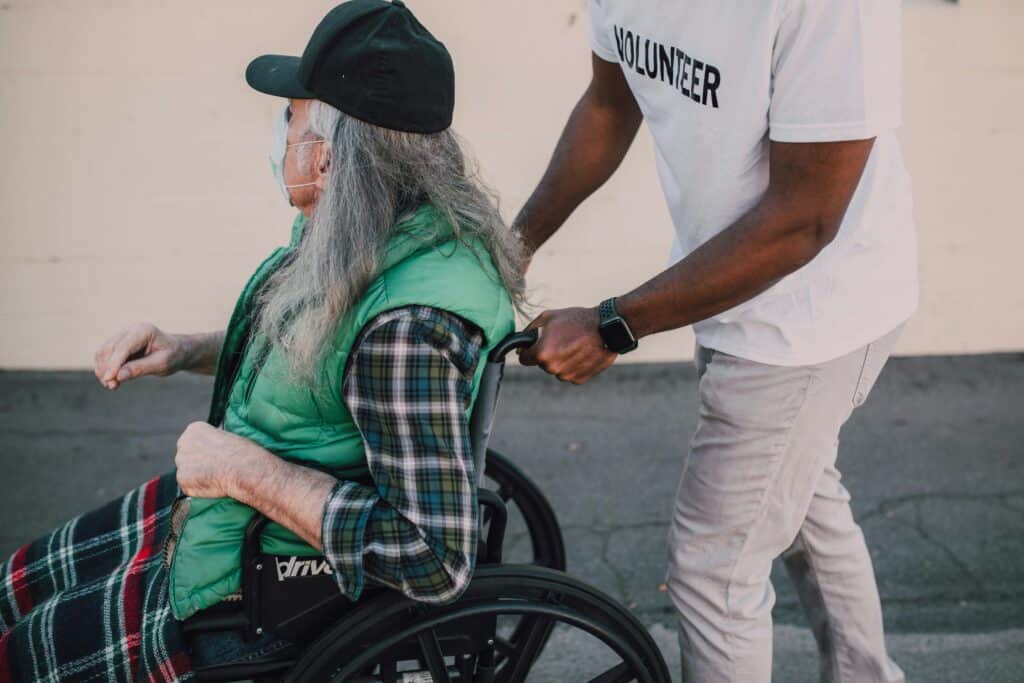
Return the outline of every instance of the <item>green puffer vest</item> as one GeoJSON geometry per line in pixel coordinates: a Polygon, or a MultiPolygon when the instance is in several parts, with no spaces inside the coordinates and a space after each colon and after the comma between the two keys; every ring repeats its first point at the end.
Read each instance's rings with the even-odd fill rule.
{"type": "MultiPolygon", "coordinates": [[[[348,352],[364,325],[382,311],[414,304],[446,309],[478,325],[486,335],[483,355],[514,328],[514,310],[487,251],[476,239],[468,243],[453,239],[452,228],[427,204],[402,222],[388,246],[382,270],[355,307],[344,316],[318,371],[321,382],[317,390],[289,382],[286,360],[276,347],[269,348],[258,335],[248,342],[254,316],[254,297],[272,272],[295,248],[307,223],[301,213],[293,225],[291,244],[275,251],[254,273],[235,306],[218,362],[209,421],[230,431],[255,441],[282,458],[329,470],[340,479],[367,475],[363,440],[340,395],[348,352]]],[[[254,510],[230,498],[192,498],[171,556],[170,597],[172,612],[179,621],[216,603],[238,590],[241,582],[241,549],[245,528],[254,510]]],[[[292,532],[272,522],[263,533],[262,549],[267,553],[310,556],[319,554],[292,532]]],[[[473,384],[474,404],[485,362],[479,362],[473,384]]]]}

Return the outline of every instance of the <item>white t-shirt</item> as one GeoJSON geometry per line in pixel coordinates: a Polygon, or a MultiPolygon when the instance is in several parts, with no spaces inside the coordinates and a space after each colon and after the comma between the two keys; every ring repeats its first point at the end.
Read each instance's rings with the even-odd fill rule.
{"type": "Polygon", "coordinates": [[[676,230],[670,265],[737,220],[761,198],[769,182],[769,142],[819,142],[876,137],[870,157],[837,235],[813,260],[756,297],[694,326],[698,344],[763,363],[782,365],[815,364],[843,355],[883,335],[912,315],[918,300],[916,241],[909,179],[894,132],[901,118],[901,4],[895,0],[590,0],[590,38],[596,56],[620,65],[654,138],[658,173],[676,230]]]}

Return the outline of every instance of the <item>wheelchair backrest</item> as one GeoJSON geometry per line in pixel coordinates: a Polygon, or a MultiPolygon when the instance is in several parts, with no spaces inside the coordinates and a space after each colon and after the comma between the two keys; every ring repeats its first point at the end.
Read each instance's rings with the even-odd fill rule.
{"type": "Polygon", "coordinates": [[[486,365],[483,371],[474,408],[470,420],[470,438],[478,485],[483,483],[487,449],[495,417],[498,397],[505,364],[505,357],[512,349],[530,346],[536,342],[537,334],[535,330],[522,332],[512,332],[495,346],[485,360],[486,365]]]}

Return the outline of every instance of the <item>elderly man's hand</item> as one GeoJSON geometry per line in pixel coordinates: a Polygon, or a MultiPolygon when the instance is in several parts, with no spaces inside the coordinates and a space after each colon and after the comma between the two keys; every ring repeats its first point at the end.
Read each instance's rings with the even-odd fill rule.
{"type": "Polygon", "coordinates": [[[239,498],[238,485],[244,475],[251,482],[259,478],[261,471],[269,471],[276,456],[250,440],[215,427],[205,422],[194,422],[189,424],[178,440],[175,461],[177,469],[177,480],[183,492],[187,495],[205,498],[228,497],[239,498]]]}
{"type": "Polygon", "coordinates": [[[166,333],[150,323],[140,322],[128,327],[108,339],[96,352],[94,358],[94,374],[104,386],[115,390],[122,382],[146,375],[166,376],[182,369],[187,353],[186,345],[179,336],[166,333]]]}
{"type": "Polygon", "coordinates": [[[580,385],[614,364],[618,354],[607,350],[598,331],[600,317],[596,308],[569,308],[544,312],[528,325],[527,329],[543,328],[537,343],[526,349],[519,349],[519,361],[525,365],[537,365],[560,380],[580,385]]]}

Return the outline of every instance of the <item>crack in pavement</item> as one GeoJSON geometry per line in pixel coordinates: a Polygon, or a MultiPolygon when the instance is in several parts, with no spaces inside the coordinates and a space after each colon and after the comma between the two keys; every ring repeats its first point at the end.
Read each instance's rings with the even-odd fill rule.
{"type": "MultiPolygon", "coordinates": [[[[924,540],[943,552],[947,557],[963,574],[974,586],[976,597],[983,597],[986,591],[984,583],[959,556],[954,549],[925,530],[921,512],[921,501],[916,501],[914,505],[914,523],[911,528],[924,540]]],[[[972,593],[968,593],[969,598],[972,593]]]]}
{"type": "MultiPolygon", "coordinates": [[[[947,491],[907,494],[884,499],[873,509],[861,515],[857,521],[861,524],[881,516],[889,523],[910,530],[925,543],[937,549],[955,567],[969,587],[966,593],[946,594],[933,594],[911,598],[881,597],[887,604],[912,605],[962,604],[966,600],[977,602],[990,602],[994,600],[1024,601],[1024,595],[991,590],[954,548],[926,528],[922,504],[931,500],[977,502],[993,505],[1017,513],[1024,514],[1010,499],[1024,495],[1024,490],[1013,489],[989,494],[977,494],[947,491]],[[911,522],[896,518],[895,514],[908,507],[914,518],[911,522]]],[[[608,570],[614,580],[620,598],[640,613],[648,612],[653,608],[640,608],[635,606],[630,585],[625,573],[610,555],[612,535],[621,532],[666,529],[671,520],[644,521],[622,524],[567,524],[561,528],[566,532],[584,532],[596,535],[601,543],[600,561],[608,570]]],[[[654,609],[658,613],[671,613],[671,607],[654,609]]],[[[786,608],[788,603],[780,602],[779,607],[786,608]]],[[[794,602],[788,607],[796,607],[798,603],[794,602]]]]}
{"type": "Polygon", "coordinates": [[[1023,495],[1021,490],[1011,490],[998,493],[980,494],[941,492],[913,494],[883,499],[875,509],[863,515],[857,520],[859,524],[881,516],[896,525],[912,531],[922,540],[940,551],[973,587],[963,598],[976,600],[988,597],[990,593],[983,579],[976,575],[967,562],[963,560],[955,549],[926,529],[922,511],[922,504],[929,501],[937,500],[945,502],[956,501],[965,501],[982,503],[1017,512],[1024,512],[1015,508],[1010,502],[1011,497],[1023,495]],[[895,513],[908,506],[913,516],[913,524],[894,517],[895,513]]]}
{"type": "Polygon", "coordinates": [[[895,510],[907,503],[920,502],[933,499],[948,500],[959,500],[977,502],[995,502],[1011,505],[1009,498],[1024,495],[1024,490],[1017,489],[993,493],[977,494],[958,492],[935,492],[908,494],[882,499],[875,508],[857,517],[858,524],[895,510]]]}
{"type": "Polygon", "coordinates": [[[629,584],[624,575],[609,557],[610,541],[615,532],[608,531],[603,534],[596,532],[601,540],[601,554],[600,558],[602,562],[610,571],[617,585],[619,593],[619,598],[622,602],[626,603],[629,608],[635,608],[636,604],[629,592],[628,588],[629,584]]]}

